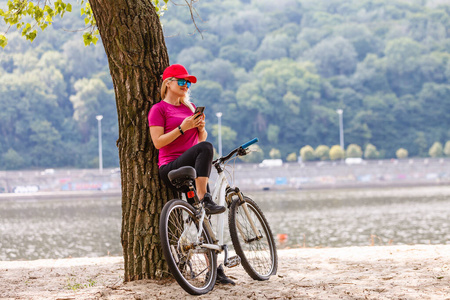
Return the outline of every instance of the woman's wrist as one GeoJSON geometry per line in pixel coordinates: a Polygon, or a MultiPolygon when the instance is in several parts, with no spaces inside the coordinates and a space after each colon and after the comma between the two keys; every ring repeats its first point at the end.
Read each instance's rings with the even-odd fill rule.
{"type": "Polygon", "coordinates": [[[178,131],[182,134],[180,135],[184,135],[184,131],[181,127],[181,125],[180,125],[176,128],[178,128],[178,131]]]}

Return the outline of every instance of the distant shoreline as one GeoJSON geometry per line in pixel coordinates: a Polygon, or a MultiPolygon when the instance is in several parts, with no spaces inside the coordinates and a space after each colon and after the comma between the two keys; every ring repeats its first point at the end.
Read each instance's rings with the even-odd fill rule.
{"type": "MultiPolygon", "coordinates": [[[[450,185],[450,159],[438,159],[381,160],[369,161],[363,161],[359,164],[347,164],[340,162],[322,162],[284,163],[280,166],[262,167],[258,164],[236,164],[232,173],[233,179],[231,184],[239,187],[244,191],[281,190],[318,190],[323,189],[405,187],[424,186],[437,186],[450,185]]],[[[0,171],[0,200],[23,199],[42,199],[62,196],[66,197],[121,196],[121,179],[120,172],[116,169],[103,170],[103,173],[93,169],[52,169],[52,172],[27,171],[0,171]]],[[[218,177],[214,171],[211,175],[211,183],[218,177]]]]}
{"type": "Polygon", "coordinates": [[[50,191],[30,193],[0,193],[0,201],[23,200],[33,200],[52,199],[56,198],[60,199],[65,198],[80,198],[103,197],[121,197],[121,190],[110,190],[108,191],[50,191]]]}
{"type": "MultiPolygon", "coordinates": [[[[241,188],[243,192],[272,191],[282,191],[321,190],[344,189],[377,189],[388,188],[429,187],[450,186],[450,182],[435,182],[431,183],[421,182],[402,182],[400,183],[386,182],[384,183],[375,183],[367,184],[361,183],[357,184],[321,185],[306,185],[299,188],[284,187],[280,186],[280,187],[275,186],[268,188],[241,188]]],[[[122,191],[114,189],[116,190],[96,191],[89,190],[87,191],[46,191],[31,193],[0,193],[0,201],[29,200],[40,200],[61,199],[66,198],[71,199],[76,198],[121,197],[122,191]]]]}

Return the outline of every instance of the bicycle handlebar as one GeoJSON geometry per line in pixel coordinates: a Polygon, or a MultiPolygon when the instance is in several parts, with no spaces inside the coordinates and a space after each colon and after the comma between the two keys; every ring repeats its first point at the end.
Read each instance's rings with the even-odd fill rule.
{"type": "Polygon", "coordinates": [[[249,147],[251,145],[258,142],[260,140],[257,138],[255,138],[251,140],[246,143],[245,143],[239,147],[241,147],[241,148],[245,149],[249,147]]]}
{"type": "Polygon", "coordinates": [[[239,147],[231,151],[228,155],[221,157],[214,161],[213,162],[214,166],[217,163],[221,163],[226,161],[230,159],[234,154],[238,153],[238,157],[239,155],[243,155],[242,156],[246,154],[245,149],[254,144],[258,142],[260,140],[257,138],[255,138],[243,144],[239,147]]]}

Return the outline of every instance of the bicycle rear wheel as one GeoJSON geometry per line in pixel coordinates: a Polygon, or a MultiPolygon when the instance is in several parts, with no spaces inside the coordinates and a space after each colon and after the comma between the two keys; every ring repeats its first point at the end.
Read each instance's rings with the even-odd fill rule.
{"type": "Polygon", "coordinates": [[[164,207],[161,213],[160,222],[160,234],[161,244],[169,269],[179,284],[184,290],[193,295],[199,295],[204,294],[212,290],[216,281],[217,271],[217,257],[215,251],[210,249],[199,247],[203,243],[207,244],[211,243],[211,239],[207,232],[203,230],[199,240],[197,238],[199,221],[196,217],[194,208],[185,201],[176,199],[168,202],[164,207]]]}
{"type": "Polygon", "coordinates": [[[235,199],[231,205],[228,218],[231,238],[234,248],[237,254],[241,258],[241,262],[244,268],[251,278],[258,280],[268,280],[270,276],[276,274],[278,263],[277,251],[272,232],[266,219],[261,210],[253,200],[244,196],[245,202],[241,203],[239,198],[235,199]],[[256,235],[250,220],[252,220],[256,230],[256,235]],[[244,208],[244,203],[246,205],[248,214],[244,208]]]}

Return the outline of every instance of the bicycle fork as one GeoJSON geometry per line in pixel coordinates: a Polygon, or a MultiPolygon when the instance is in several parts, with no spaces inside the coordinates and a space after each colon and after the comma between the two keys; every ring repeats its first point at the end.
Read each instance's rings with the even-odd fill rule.
{"type": "Polygon", "coordinates": [[[261,233],[256,227],[256,226],[251,217],[247,204],[244,199],[243,195],[240,191],[238,187],[234,187],[234,194],[238,196],[240,200],[240,205],[243,209],[243,210],[252,229],[254,234],[254,238],[249,238],[251,237],[244,238],[247,236],[242,228],[241,224],[237,221],[236,224],[237,228],[246,243],[250,243],[254,241],[261,240],[263,237],[261,233]]]}

